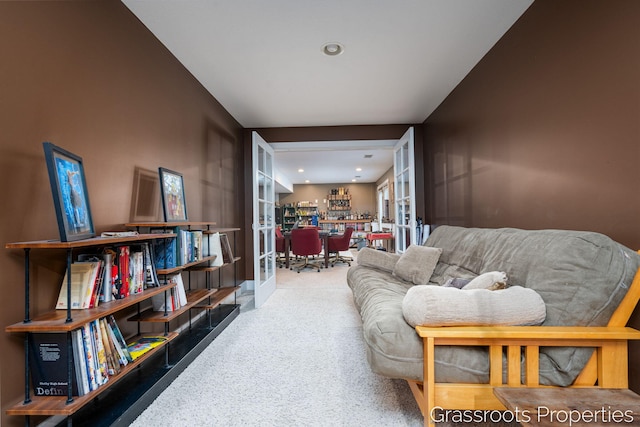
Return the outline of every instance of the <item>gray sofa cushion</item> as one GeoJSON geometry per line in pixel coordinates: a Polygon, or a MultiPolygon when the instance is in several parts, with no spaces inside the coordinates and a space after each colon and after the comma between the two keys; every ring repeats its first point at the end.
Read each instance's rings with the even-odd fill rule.
{"type": "MultiPolygon", "coordinates": [[[[397,278],[387,271],[359,265],[350,268],[347,274],[348,282],[352,289],[355,304],[361,314],[363,325],[363,334],[366,345],[368,363],[374,372],[388,377],[422,381],[423,357],[422,341],[413,328],[404,320],[402,312],[402,303],[404,295],[413,284],[397,278]]],[[[460,379],[471,383],[487,382],[489,363],[487,352],[481,348],[473,347],[454,348],[440,347],[436,349],[436,381],[446,382],[460,379]]]]}
{"type": "Polygon", "coordinates": [[[357,255],[357,263],[360,265],[371,267],[387,271],[392,272],[401,255],[399,254],[387,252],[365,247],[360,250],[357,255]]]}
{"type": "MultiPolygon", "coordinates": [[[[640,255],[599,233],[556,230],[481,229],[441,226],[435,229],[425,244],[443,250],[429,283],[433,285],[442,285],[450,278],[472,278],[486,271],[505,271],[509,278],[509,284],[534,289],[546,303],[546,319],[543,325],[604,326],[625,294],[640,264],[640,255]]],[[[411,283],[403,281],[389,273],[369,267],[355,266],[349,271],[348,280],[363,321],[363,330],[373,370],[383,375],[422,381],[422,345],[414,329],[404,321],[402,313],[402,300],[411,283]]],[[[488,358],[483,348],[442,348],[436,351],[436,382],[486,382],[488,369],[488,358]]],[[[591,355],[592,350],[572,348],[542,348],[540,358],[540,378],[542,384],[570,385],[591,355]]]]}
{"type": "Polygon", "coordinates": [[[393,275],[407,281],[411,282],[416,285],[427,285],[434,270],[442,251],[438,248],[411,245],[407,248],[395,265],[392,272],[393,275]]]}

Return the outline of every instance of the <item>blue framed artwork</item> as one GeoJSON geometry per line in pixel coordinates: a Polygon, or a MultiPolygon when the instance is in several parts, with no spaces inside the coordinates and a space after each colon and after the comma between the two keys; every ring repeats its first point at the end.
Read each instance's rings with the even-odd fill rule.
{"type": "Polygon", "coordinates": [[[180,173],[159,166],[159,174],[161,189],[162,203],[165,222],[183,221],[187,221],[187,214],[183,175],[180,173]]]}
{"type": "Polygon", "coordinates": [[[44,151],[52,192],[60,236],[60,241],[65,242],[80,240],[94,237],[95,233],[91,214],[82,158],[59,147],[49,142],[43,142],[44,151]]]}

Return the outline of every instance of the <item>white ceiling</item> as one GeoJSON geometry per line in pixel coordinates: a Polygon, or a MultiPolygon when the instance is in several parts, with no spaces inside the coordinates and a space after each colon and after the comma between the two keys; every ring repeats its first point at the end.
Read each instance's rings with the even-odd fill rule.
{"type": "MultiPolygon", "coordinates": [[[[121,0],[244,128],[422,123],[531,4],[532,0],[181,0],[121,0]],[[340,42],[345,48],[341,55],[330,57],[323,54],[321,47],[328,42],[340,42]]],[[[353,175],[353,169],[342,174],[333,155],[333,162],[316,156],[316,163],[324,168],[324,176],[333,177],[331,182],[349,182],[353,175]]]]}
{"type": "Polygon", "coordinates": [[[393,164],[393,148],[397,140],[376,140],[374,141],[319,141],[288,143],[272,143],[275,153],[276,168],[294,184],[301,184],[305,183],[316,184],[326,183],[347,184],[351,182],[364,183],[376,182],[393,164]]]}

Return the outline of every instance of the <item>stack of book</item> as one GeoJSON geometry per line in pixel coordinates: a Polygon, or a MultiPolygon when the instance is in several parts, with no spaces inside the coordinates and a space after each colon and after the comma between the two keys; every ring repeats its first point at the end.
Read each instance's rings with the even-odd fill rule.
{"type": "MultiPolygon", "coordinates": [[[[153,245],[153,251],[156,268],[161,269],[168,269],[173,268],[203,259],[209,253],[205,253],[203,249],[203,231],[188,231],[177,227],[169,231],[177,236],[165,239],[155,239],[153,245]]],[[[151,233],[167,233],[167,229],[151,229],[151,233]]]]}
{"type": "MultiPolygon", "coordinates": [[[[82,254],[78,256],[78,261],[70,264],[71,282],[71,309],[88,309],[97,307],[101,302],[108,302],[114,299],[121,299],[133,294],[139,293],[149,286],[158,286],[159,282],[149,245],[145,243],[140,245],[122,246],[107,249],[99,254],[82,254]]],[[[67,289],[69,274],[68,269],[63,280],[56,305],[56,309],[67,309],[67,289]]]]}
{"type": "MultiPolygon", "coordinates": [[[[72,395],[82,396],[108,382],[110,377],[119,373],[122,367],[134,360],[113,315],[90,322],[71,332],[72,348],[72,395]]],[[[68,394],[68,385],[67,367],[68,359],[66,334],[48,333],[36,333],[31,336],[30,341],[31,351],[34,357],[30,358],[34,394],[41,396],[63,396],[68,394]]]]}
{"type": "Polygon", "coordinates": [[[178,310],[188,303],[185,289],[181,274],[177,274],[168,279],[168,283],[175,283],[176,285],[166,290],[163,293],[152,296],[152,302],[153,310],[162,312],[165,311],[169,312],[178,310]]]}

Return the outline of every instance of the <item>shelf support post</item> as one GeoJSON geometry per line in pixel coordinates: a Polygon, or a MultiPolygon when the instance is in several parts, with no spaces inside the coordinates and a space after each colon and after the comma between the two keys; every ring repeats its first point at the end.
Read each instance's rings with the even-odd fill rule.
{"type": "Polygon", "coordinates": [[[67,334],[67,372],[68,388],[67,399],[66,403],[69,404],[74,401],[73,396],[72,383],[73,385],[73,352],[71,330],[67,334]]]}
{"type": "Polygon", "coordinates": [[[31,323],[30,314],[30,248],[24,248],[25,258],[24,266],[25,270],[25,305],[24,303],[25,311],[25,317],[23,321],[25,323],[31,323]]]}
{"type": "Polygon", "coordinates": [[[72,259],[72,250],[70,247],[67,251],[67,314],[66,323],[72,322],[71,309],[71,300],[72,288],[71,290],[72,282],[72,273],[71,269],[72,259]]]}
{"type": "Polygon", "coordinates": [[[23,403],[27,404],[31,402],[30,387],[30,368],[29,364],[30,352],[30,340],[31,334],[26,332],[25,337],[25,352],[24,350],[25,357],[25,384],[24,395],[25,397],[23,403]]]}

